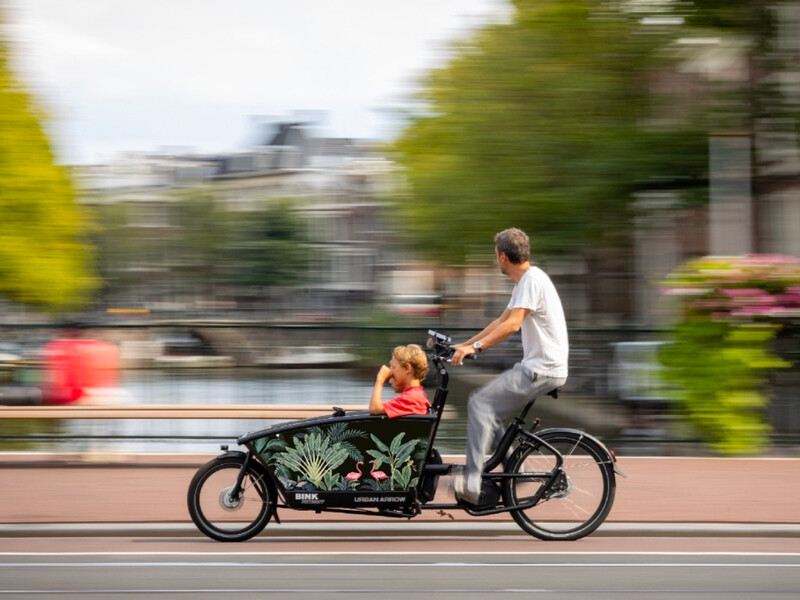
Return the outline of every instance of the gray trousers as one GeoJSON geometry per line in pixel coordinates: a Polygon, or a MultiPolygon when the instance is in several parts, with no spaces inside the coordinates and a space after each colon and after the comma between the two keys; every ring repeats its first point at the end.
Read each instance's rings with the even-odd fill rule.
{"type": "Polygon", "coordinates": [[[532,372],[518,362],[514,367],[504,372],[487,384],[474,392],[469,398],[468,413],[466,467],[467,489],[478,492],[486,455],[491,453],[499,442],[505,430],[503,420],[519,413],[528,402],[561,386],[566,382],[566,378],[546,377],[532,372]]]}

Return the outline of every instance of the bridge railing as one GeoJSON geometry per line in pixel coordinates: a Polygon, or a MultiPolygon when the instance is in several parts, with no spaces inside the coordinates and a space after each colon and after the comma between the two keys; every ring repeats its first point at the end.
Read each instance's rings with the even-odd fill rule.
{"type": "MultiPolygon", "coordinates": [[[[130,405],[30,406],[0,406],[0,420],[9,419],[298,419],[332,414],[334,407],[326,405],[151,405],[130,405]]],[[[348,411],[366,410],[366,404],[344,405],[338,407],[348,411]]]]}

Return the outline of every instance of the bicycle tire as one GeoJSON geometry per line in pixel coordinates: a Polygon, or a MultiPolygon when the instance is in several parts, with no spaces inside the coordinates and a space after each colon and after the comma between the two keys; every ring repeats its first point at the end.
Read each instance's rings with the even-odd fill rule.
{"type": "Polygon", "coordinates": [[[264,469],[256,463],[251,462],[248,466],[242,485],[242,493],[238,499],[232,499],[226,491],[234,485],[245,458],[244,455],[219,457],[208,462],[198,470],[190,483],[187,496],[188,508],[193,522],[202,533],[215,540],[225,542],[237,542],[249,539],[261,532],[267,524],[275,510],[276,500],[276,492],[264,469]]]}
{"type": "MultiPolygon", "coordinates": [[[[611,510],[615,495],[616,483],[611,459],[606,451],[596,442],[578,432],[554,430],[550,432],[542,432],[539,437],[555,448],[564,456],[563,477],[531,508],[510,511],[513,518],[524,531],[542,540],[576,540],[590,534],[601,525],[611,510]]],[[[506,473],[543,472],[552,472],[556,464],[555,454],[543,444],[533,442],[520,444],[506,462],[506,473]]],[[[503,483],[503,499],[506,506],[520,504],[533,497],[544,484],[543,478],[508,478],[503,483]]]]}

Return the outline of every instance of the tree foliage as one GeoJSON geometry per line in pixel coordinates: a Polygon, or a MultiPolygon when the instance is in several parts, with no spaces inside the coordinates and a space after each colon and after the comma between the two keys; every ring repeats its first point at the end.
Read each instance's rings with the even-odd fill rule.
{"type": "Polygon", "coordinates": [[[424,109],[413,115],[395,147],[399,161],[405,166],[412,200],[403,201],[411,231],[449,260],[464,255],[470,244],[483,245],[496,230],[515,225],[533,235],[537,251],[570,251],[627,236],[631,194],[644,180],[700,176],[705,168],[706,137],[684,122],[680,128],[651,126],[660,116],[648,84],[664,55],[657,52],[664,40],[660,34],[643,32],[636,16],[619,9],[619,5],[581,0],[515,0],[511,22],[487,26],[457,46],[449,64],[430,73],[421,92],[424,109]]]}
{"type": "Polygon", "coordinates": [[[229,246],[235,238],[234,218],[230,211],[224,209],[211,191],[201,188],[181,192],[176,202],[172,203],[170,217],[179,232],[170,241],[175,259],[171,271],[178,280],[201,290],[204,296],[210,297],[215,286],[229,281],[231,268],[235,264],[234,257],[229,250],[229,246]]]}
{"type": "Polygon", "coordinates": [[[50,310],[65,310],[77,308],[85,302],[97,284],[91,272],[91,251],[80,239],[88,225],[85,216],[76,205],[74,192],[66,169],[54,164],[50,146],[41,125],[43,116],[9,69],[9,49],[0,37],[0,216],[0,293],[15,301],[50,310]]]}
{"type": "Polygon", "coordinates": [[[237,262],[238,282],[243,285],[258,286],[289,286],[301,283],[306,276],[311,255],[303,225],[289,201],[275,201],[267,207],[248,215],[242,225],[242,239],[235,244],[233,258],[237,262]]]}
{"type": "Polygon", "coordinates": [[[98,226],[93,238],[101,253],[99,267],[106,286],[104,292],[110,300],[142,296],[136,290],[153,290],[159,280],[163,294],[174,300],[191,296],[211,299],[216,293],[250,295],[260,288],[297,285],[306,278],[310,252],[303,224],[289,200],[279,200],[251,211],[238,212],[226,208],[210,189],[181,190],[157,206],[161,222],[159,227],[152,227],[153,216],[147,214],[148,207],[111,201],[95,206],[95,218],[98,226]]]}

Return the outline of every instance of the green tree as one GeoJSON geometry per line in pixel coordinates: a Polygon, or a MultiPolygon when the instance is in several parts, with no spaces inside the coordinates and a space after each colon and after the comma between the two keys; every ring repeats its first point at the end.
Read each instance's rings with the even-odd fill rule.
{"type": "Polygon", "coordinates": [[[299,284],[305,279],[310,258],[310,251],[302,222],[289,201],[277,201],[254,214],[248,213],[243,217],[240,241],[234,245],[232,258],[237,264],[240,284],[251,286],[289,286],[299,284]]]}
{"type": "MultiPolygon", "coordinates": [[[[91,272],[91,251],[81,238],[87,226],[86,217],[76,205],[74,192],[66,170],[55,164],[49,144],[41,125],[43,115],[9,69],[10,51],[6,42],[0,37],[0,216],[0,293],[15,301],[54,311],[78,308],[87,301],[97,282],[91,272]]],[[[4,22],[0,12],[0,26],[4,22]]]]}
{"type": "Polygon", "coordinates": [[[677,126],[658,127],[658,109],[649,85],[654,74],[675,59],[662,51],[667,33],[642,30],[640,15],[623,10],[625,5],[585,0],[515,0],[513,17],[506,23],[488,25],[457,46],[450,62],[427,76],[421,96],[422,109],[410,116],[409,123],[394,146],[399,162],[405,166],[412,200],[402,199],[410,231],[436,253],[450,260],[465,256],[471,244],[485,246],[488,235],[514,224],[535,235],[537,252],[575,251],[628,238],[632,193],[649,181],[702,176],[706,166],[706,137],[689,118],[677,126]]]}
{"type": "Polygon", "coordinates": [[[179,231],[172,241],[172,270],[176,279],[199,291],[206,297],[211,298],[216,287],[227,282],[232,261],[228,253],[228,247],[234,237],[233,216],[229,210],[225,210],[209,190],[199,188],[182,193],[172,207],[172,221],[179,231]]]}

